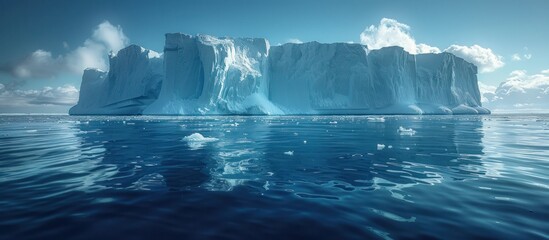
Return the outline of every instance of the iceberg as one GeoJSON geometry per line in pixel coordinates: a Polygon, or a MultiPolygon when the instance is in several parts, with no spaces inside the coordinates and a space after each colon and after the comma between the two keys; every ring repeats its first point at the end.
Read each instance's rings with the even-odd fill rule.
{"type": "Polygon", "coordinates": [[[267,40],[262,38],[236,38],[201,35],[194,36],[181,33],[167,33],[165,41],[164,54],[159,54],[135,45],[129,46],[110,57],[110,68],[108,72],[90,68],[84,72],[78,104],[70,110],[69,114],[139,114],[162,115],[231,115],[340,114],[487,114],[491,112],[481,105],[476,66],[450,53],[412,55],[400,47],[388,47],[370,51],[366,45],[350,43],[289,43],[272,47],[267,40]]]}
{"type": "Polygon", "coordinates": [[[136,45],[131,45],[119,51],[116,55],[112,54],[109,58],[110,71],[106,72],[98,69],[86,69],[83,74],[78,103],[68,111],[70,115],[98,115],[102,114],[107,115],[125,114],[130,115],[141,114],[145,108],[158,98],[163,77],[163,61],[161,55],[151,50],[148,50],[136,45]]]}

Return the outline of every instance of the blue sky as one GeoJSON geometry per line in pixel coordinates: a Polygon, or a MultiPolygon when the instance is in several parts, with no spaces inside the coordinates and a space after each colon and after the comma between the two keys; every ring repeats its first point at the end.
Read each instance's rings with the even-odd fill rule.
{"type": "Polygon", "coordinates": [[[513,1],[509,0],[443,1],[431,0],[409,1],[348,1],[344,0],[286,1],[217,0],[203,1],[111,1],[102,0],[88,1],[49,1],[4,0],[0,4],[0,84],[4,95],[20,97],[9,103],[7,97],[1,98],[0,112],[31,112],[40,111],[65,112],[77,95],[81,74],[70,56],[81,53],[81,47],[89,47],[89,42],[104,44],[103,48],[89,48],[84,50],[98,50],[96,54],[105,58],[111,43],[95,35],[101,23],[109,22],[112,28],[104,27],[126,37],[120,43],[134,43],[153,50],[162,51],[164,42],[164,33],[171,32],[200,33],[221,36],[248,37],[265,37],[274,45],[290,41],[349,42],[360,42],[382,47],[379,38],[391,38],[395,45],[409,44],[411,39],[417,44],[423,44],[467,56],[477,60],[480,68],[479,80],[486,84],[496,86],[510,77],[510,73],[519,69],[533,75],[549,68],[549,27],[548,0],[513,1]],[[19,65],[28,63],[37,54],[50,60],[45,66],[35,66],[41,62],[32,62],[33,71],[37,69],[37,73],[21,74],[14,70],[19,65]],[[368,28],[365,37],[361,38],[361,34],[368,28]],[[59,68],[54,71],[44,70],[49,68],[59,68]]]}

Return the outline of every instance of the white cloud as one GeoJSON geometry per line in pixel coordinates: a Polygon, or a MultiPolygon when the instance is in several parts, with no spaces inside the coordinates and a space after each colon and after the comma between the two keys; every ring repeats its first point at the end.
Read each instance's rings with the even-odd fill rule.
{"type": "Polygon", "coordinates": [[[524,92],[531,89],[541,89],[545,90],[545,88],[549,88],[549,74],[542,72],[538,74],[528,75],[527,71],[523,70],[516,70],[511,72],[507,80],[501,83],[500,87],[498,88],[497,92],[504,91],[508,92],[517,91],[524,92]]]}
{"type": "Polygon", "coordinates": [[[424,44],[417,44],[417,53],[439,53],[441,52],[439,48],[431,46],[424,44]]]}
{"type": "Polygon", "coordinates": [[[33,77],[48,78],[56,75],[60,70],[64,70],[64,59],[60,56],[54,58],[50,52],[39,49],[32,53],[28,56],[19,62],[15,67],[11,69],[13,75],[18,78],[29,78],[33,77]]]}
{"type": "Polygon", "coordinates": [[[441,49],[424,44],[416,44],[415,40],[410,33],[410,27],[393,19],[382,18],[378,26],[371,25],[360,34],[361,43],[367,45],[369,49],[378,49],[391,46],[399,46],[403,48],[408,52],[413,54],[424,53],[439,53],[441,49]]]}
{"type": "Polygon", "coordinates": [[[287,40],[286,43],[292,43],[299,44],[304,43],[299,39],[295,38],[291,38],[287,40]]]}
{"type": "MultiPolygon", "coordinates": [[[[116,52],[124,47],[128,45],[129,40],[124,34],[120,26],[114,26],[106,20],[95,28],[90,38],[86,39],[82,45],[64,55],[54,57],[51,52],[39,49],[29,55],[20,61],[9,66],[3,66],[0,70],[11,73],[14,77],[23,79],[32,78],[49,78],[54,77],[62,73],[67,73],[81,74],[84,69],[90,67],[104,69],[108,68],[106,57],[110,51],[116,52]]],[[[68,44],[63,41],[63,47],[68,48],[68,44]]]]}
{"type": "Polygon", "coordinates": [[[510,71],[509,77],[512,78],[518,78],[526,76],[527,72],[526,70],[515,70],[511,72],[510,71]]]}
{"type": "Polygon", "coordinates": [[[67,85],[55,88],[47,87],[37,90],[8,90],[0,83],[0,105],[2,108],[11,107],[19,108],[21,107],[37,105],[44,105],[49,106],[53,105],[62,106],[71,106],[77,103],[79,94],[78,89],[72,85],[67,85]]]}
{"type": "Polygon", "coordinates": [[[466,46],[452,45],[443,51],[449,52],[470,62],[476,65],[482,73],[495,71],[495,70],[504,66],[503,57],[497,55],[489,48],[484,48],[478,45],[466,46]]]}
{"type": "Polygon", "coordinates": [[[549,71],[545,70],[537,74],[530,75],[524,70],[515,70],[510,73],[506,81],[502,82],[498,88],[494,91],[491,96],[489,92],[482,95],[489,100],[483,104],[496,112],[549,112],[549,71]]]}
{"type": "Polygon", "coordinates": [[[482,103],[489,102],[492,98],[493,94],[494,95],[497,88],[496,86],[488,85],[483,83],[479,81],[478,83],[479,89],[481,96],[481,101],[482,103]]]}
{"type": "Polygon", "coordinates": [[[532,54],[527,51],[529,51],[528,47],[524,47],[523,49],[523,53],[514,53],[511,57],[512,60],[515,61],[530,60],[532,58],[532,54]]]}
{"type": "Polygon", "coordinates": [[[93,41],[99,43],[103,43],[108,50],[112,50],[113,52],[117,52],[121,49],[128,45],[129,40],[124,34],[121,26],[115,26],[107,21],[102,22],[104,23],[99,24],[93,32],[92,39],[87,41],[93,41]]]}

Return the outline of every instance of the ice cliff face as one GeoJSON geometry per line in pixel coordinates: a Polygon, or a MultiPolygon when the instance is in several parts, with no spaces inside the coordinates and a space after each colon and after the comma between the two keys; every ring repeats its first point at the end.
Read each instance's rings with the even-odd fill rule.
{"type": "Polygon", "coordinates": [[[205,35],[193,36],[178,34],[166,34],[165,57],[165,78],[158,100],[146,109],[144,113],[151,114],[282,114],[267,98],[268,79],[266,66],[269,49],[269,43],[264,39],[240,38],[235,39],[229,38],[217,38],[205,35]]]}
{"type": "Polygon", "coordinates": [[[390,47],[368,52],[367,47],[359,44],[347,44],[343,43],[325,44],[312,42],[301,44],[287,44],[271,48],[269,56],[269,74],[270,78],[269,99],[286,113],[295,114],[332,114],[336,113],[381,114],[482,114],[490,113],[487,109],[481,107],[476,75],[477,71],[475,66],[449,53],[433,54],[411,55],[399,47],[390,47]]]}
{"type": "Polygon", "coordinates": [[[134,45],[122,50],[112,59],[109,74],[96,70],[88,70],[84,73],[79,104],[71,109],[70,114],[154,114],[177,115],[218,114],[467,114],[490,113],[487,109],[481,107],[475,66],[449,53],[411,55],[398,46],[369,51],[365,45],[341,43],[326,44],[315,42],[299,44],[288,44],[270,47],[267,40],[254,38],[220,38],[204,35],[193,36],[177,33],[167,34],[163,59],[151,51],[134,45]]]}
{"type": "Polygon", "coordinates": [[[438,54],[424,54],[416,55],[417,76],[416,87],[416,101],[418,105],[428,113],[481,114],[490,114],[489,110],[481,106],[480,94],[477,77],[477,67],[450,53],[442,53],[438,54]]]}
{"type": "Polygon", "coordinates": [[[110,69],[108,73],[98,69],[85,69],[83,76],[80,91],[80,95],[78,103],[69,110],[69,114],[141,114],[146,107],[158,98],[163,77],[162,59],[159,54],[151,50],[147,50],[136,45],[132,45],[119,51],[117,55],[110,56],[110,69]]]}

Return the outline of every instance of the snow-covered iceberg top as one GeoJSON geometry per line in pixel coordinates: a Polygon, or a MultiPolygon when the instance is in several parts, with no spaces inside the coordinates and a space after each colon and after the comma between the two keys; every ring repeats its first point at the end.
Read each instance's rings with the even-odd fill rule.
{"type": "Polygon", "coordinates": [[[220,38],[207,35],[192,36],[180,33],[168,33],[166,37],[164,53],[160,54],[134,45],[126,48],[110,58],[110,71],[106,73],[99,70],[86,70],[83,77],[80,99],[77,105],[70,110],[70,114],[150,114],[173,115],[242,114],[268,114],[272,115],[295,114],[486,114],[491,112],[481,106],[476,66],[449,53],[412,55],[397,46],[370,51],[365,45],[346,43],[327,44],[315,42],[299,44],[290,43],[279,46],[271,46],[265,38],[220,38]]]}

